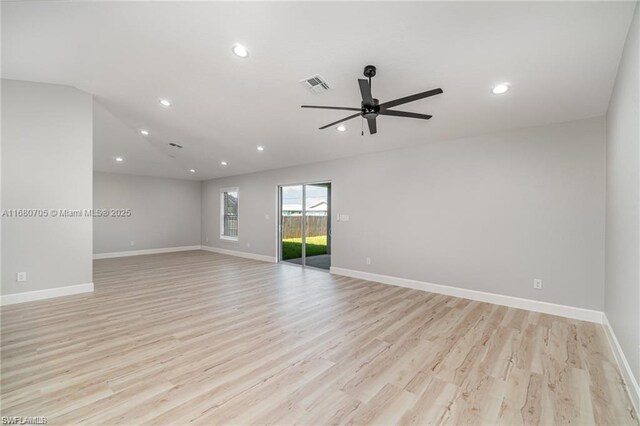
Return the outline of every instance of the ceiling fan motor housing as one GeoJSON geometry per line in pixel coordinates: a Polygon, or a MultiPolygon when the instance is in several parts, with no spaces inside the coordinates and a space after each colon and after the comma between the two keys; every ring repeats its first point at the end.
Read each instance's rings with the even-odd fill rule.
{"type": "Polygon", "coordinates": [[[362,112],[362,116],[367,119],[372,118],[376,118],[379,114],[379,100],[375,98],[373,98],[374,104],[372,105],[368,105],[364,104],[364,102],[361,103],[362,112]]]}

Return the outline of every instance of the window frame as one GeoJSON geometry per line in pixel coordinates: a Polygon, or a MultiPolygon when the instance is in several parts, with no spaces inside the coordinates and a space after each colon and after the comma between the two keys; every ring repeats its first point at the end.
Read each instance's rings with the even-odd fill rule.
{"type": "Polygon", "coordinates": [[[220,188],[220,218],[219,227],[220,225],[219,235],[221,240],[236,242],[238,242],[240,234],[239,205],[239,192],[240,192],[238,187],[231,187],[227,188],[220,188]],[[237,195],[236,200],[237,198],[237,236],[230,236],[224,235],[224,228],[225,206],[225,193],[229,193],[234,191],[237,195]]]}

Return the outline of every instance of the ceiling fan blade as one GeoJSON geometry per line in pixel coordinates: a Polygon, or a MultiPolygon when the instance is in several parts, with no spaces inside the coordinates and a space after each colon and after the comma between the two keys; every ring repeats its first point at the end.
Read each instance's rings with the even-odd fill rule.
{"type": "Polygon", "coordinates": [[[358,83],[359,85],[363,103],[366,105],[373,105],[373,99],[371,91],[371,88],[369,83],[368,80],[362,79],[358,79],[358,83]]]}
{"type": "Polygon", "coordinates": [[[370,134],[374,134],[377,133],[377,127],[376,118],[368,118],[367,121],[369,129],[370,134]]]}
{"type": "Polygon", "coordinates": [[[436,95],[443,93],[443,90],[441,88],[437,88],[424,92],[408,96],[383,103],[379,105],[381,111],[382,110],[387,109],[392,107],[411,102],[428,97],[436,95]]]}
{"type": "Polygon", "coordinates": [[[380,115],[384,115],[391,116],[411,118],[422,119],[428,120],[428,119],[432,118],[432,116],[427,114],[422,114],[410,112],[392,110],[386,109],[388,110],[383,110],[379,112],[380,115]]]}
{"type": "Polygon", "coordinates": [[[320,129],[324,129],[332,126],[337,124],[351,119],[357,117],[361,115],[361,113],[357,113],[342,119],[326,125],[322,127],[318,128],[320,129]]]}
{"type": "Polygon", "coordinates": [[[359,108],[344,107],[324,106],[320,106],[302,105],[301,108],[305,108],[324,109],[336,110],[357,111],[361,111],[361,109],[359,108]]]}

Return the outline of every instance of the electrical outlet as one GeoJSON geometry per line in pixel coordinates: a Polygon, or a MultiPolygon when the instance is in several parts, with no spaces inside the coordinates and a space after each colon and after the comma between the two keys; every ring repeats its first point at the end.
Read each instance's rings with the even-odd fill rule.
{"type": "Polygon", "coordinates": [[[135,246],[135,241],[130,241],[130,245],[131,247],[135,246]]]}
{"type": "Polygon", "coordinates": [[[539,290],[543,288],[543,283],[542,279],[534,279],[533,282],[533,288],[535,289],[539,289],[539,290]]]}
{"type": "Polygon", "coordinates": [[[16,275],[16,281],[19,282],[26,282],[27,280],[27,273],[25,272],[18,272],[16,275]]]}
{"type": "Polygon", "coordinates": [[[370,257],[366,257],[366,264],[369,265],[371,264],[371,259],[370,257]]]}

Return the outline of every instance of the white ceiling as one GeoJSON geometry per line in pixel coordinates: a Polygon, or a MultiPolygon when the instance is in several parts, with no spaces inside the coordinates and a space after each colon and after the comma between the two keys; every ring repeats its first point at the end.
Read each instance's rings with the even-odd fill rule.
{"type": "Polygon", "coordinates": [[[192,179],[204,179],[301,164],[465,136],[602,115],[606,110],[635,2],[551,2],[443,3],[332,2],[301,3],[103,2],[3,2],[2,7],[2,74],[7,78],[73,85],[96,96],[95,131],[95,170],[192,179]],[[317,128],[345,116],[348,112],[299,109],[300,104],[359,106],[357,82],[366,63],[379,67],[372,91],[380,102],[442,86],[444,94],[396,108],[435,115],[430,121],[383,117],[378,118],[378,134],[360,136],[361,120],[347,121],[348,132],[317,128]],[[319,72],[333,87],[331,91],[315,96],[297,82],[319,72]],[[512,83],[512,90],[502,97],[489,94],[491,86],[504,80],[512,83]],[[251,52],[249,59],[239,59],[230,52],[232,43],[244,43],[251,52]],[[157,104],[160,97],[170,98],[174,106],[165,109],[157,104]],[[166,146],[172,141],[185,147],[179,152],[166,146]],[[136,133],[141,127],[152,132],[148,138],[136,133]],[[112,161],[117,154],[126,158],[122,164],[112,161]],[[257,153],[255,145],[265,145],[266,151],[257,153]],[[220,167],[220,160],[228,161],[228,167],[220,167]]]}

